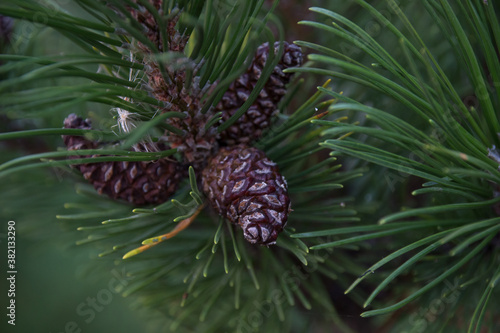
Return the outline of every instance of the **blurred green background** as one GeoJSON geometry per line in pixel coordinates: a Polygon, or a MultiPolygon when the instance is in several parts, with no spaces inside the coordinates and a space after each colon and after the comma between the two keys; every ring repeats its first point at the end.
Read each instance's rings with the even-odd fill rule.
{"type": "Polygon", "coordinates": [[[63,210],[63,203],[75,195],[73,185],[48,174],[52,172],[47,170],[23,175],[17,175],[2,182],[0,195],[1,245],[2,278],[0,283],[2,316],[0,332],[106,332],[110,331],[123,332],[148,332],[149,325],[140,314],[140,309],[131,310],[129,302],[113,290],[118,280],[124,278],[118,270],[109,269],[112,265],[107,262],[101,267],[98,263],[90,269],[81,263],[89,262],[90,256],[95,258],[95,254],[83,250],[75,245],[75,232],[68,225],[64,226],[55,216],[63,210]],[[11,220],[16,222],[16,320],[15,328],[7,323],[6,310],[8,300],[7,293],[7,246],[6,242],[7,224],[11,220]],[[18,177],[22,177],[26,180],[24,189],[19,187],[18,177]],[[45,180],[39,172],[47,174],[45,180]]]}

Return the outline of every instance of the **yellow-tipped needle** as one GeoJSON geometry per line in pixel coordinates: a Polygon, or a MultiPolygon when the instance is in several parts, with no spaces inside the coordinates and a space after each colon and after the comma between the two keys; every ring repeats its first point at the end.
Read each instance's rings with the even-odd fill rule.
{"type": "Polygon", "coordinates": [[[130,251],[123,256],[123,260],[129,258],[143,252],[156,245],[166,240],[175,236],[180,232],[185,229],[193,222],[196,217],[201,211],[205,205],[200,205],[194,213],[194,214],[178,223],[172,231],[166,234],[159,236],[154,237],[147,239],[142,242],[143,246],[142,246],[130,251]]]}
{"type": "Polygon", "coordinates": [[[152,247],[158,243],[156,243],[154,244],[145,245],[130,251],[123,256],[122,259],[127,259],[140,253],[143,252],[148,249],[152,247]]]}

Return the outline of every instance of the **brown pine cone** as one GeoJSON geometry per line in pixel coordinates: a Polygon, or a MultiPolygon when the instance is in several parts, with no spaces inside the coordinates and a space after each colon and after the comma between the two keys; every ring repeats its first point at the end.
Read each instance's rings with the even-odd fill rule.
{"type": "MultiPolygon", "coordinates": [[[[163,43],[158,25],[154,15],[143,6],[139,6],[139,9],[133,8],[132,6],[128,6],[128,10],[131,14],[133,18],[143,26],[145,34],[152,43],[156,46],[158,51],[162,52],[166,51],[164,48],[163,43]]],[[[167,22],[166,30],[168,42],[167,51],[183,52],[189,36],[179,33],[175,27],[179,18],[179,14],[177,14],[167,22]]],[[[164,14],[162,7],[163,0],[149,0],[150,4],[154,6],[161,18],[164,14]]],[[[139,42],[138,47],[144,52],[149,53],[157,51],[155,50],[149,50],[146,46],[139,42]]],[[[134,0],[134,4],[138,2],[134,0]]]]}
{"type": "MultiPolygon", "coordinates": [[[[302,53],[299,47],[293,44],[284,42],[284,50],[281,58],[256,100],[244,114],[232,125],[227,129],[220,133],[220,143],[226,145],[231,145],[239,143],[248,143],[257,139],[261,136],[264,129],[270,126],[271,118],[277,111],[277,105],[286,93],[286,84],[288,84],[292,75],[291,73],[283,73],[283,70],[290,67],[296,67],[302,65],[302,53]]],[[[232,83],[217,106],[215,111],[223,111],[221,123],[227,120],[235,114],[248,98],[250,94],[253,90],[261,74],[269,55],[269,46],[267,42],[258,48],[252,64],[248,70],[232,83]]],[[[279,50],[280,42],[274,44],[275,53],[279,50]]]]}
{"type": "Polygon", "coordinates": [[[265,153],[255,148],[241,144],[235,146],[221,148],[217,155],[210,159],[208,166],[202,171],[202,183],[203,189],[213,207],[217,212],[242,228],[247,241],[263,245],[275,245],[278,235],[285,227],[290,209],[290,201],[287,190],[286,180],[280,175],[277,165],[268,158],[265,153]]]}
{"type": "MultiPolygon", "coordinates": [[[[146,57],[145,62],[145,72],[148,77],[148,84],[155,98],[162,101],[176,104],[182,101],[181,90],[184,85],[185,79],[185,66],[192,66],[188,59],[181,56],[179,59],[170,62],[162,69],[167,71],[162,74],[162,70],[156,60],[152,57],[146,57]],[[165,81],[164,77],[168,77],[170,82],[165,81]]],[[[158,24],[153,14],[141,5],[138,9],[131,6],[127,7],[133,18],[143,26],[145,34],[148,38],[155,46],[157,50],[152,50],[138,41],[138,46],[140,50],[147,54],[161,52],[177,52],[182,53],[189,38],[189,35],[181,34],[176,28],[177,23],[180,15],[180,11],[166,22],[166,36],[168,45],[164,47],[158,24]]],[[[159,17],[165,16],[162,7],[163,0],[148,0],[158,12],[159,17]]],[[[138,1],[134,0],[135,4],[138,1]]]]}
{"type": "MultiPolygon", "coordinates": [[[[174,194],[177,188],[182,174],[179,169],[179,163],[165,159],[152,162],[148,161],[129,162],[125,161],[114,161],[71,165],[82,173],[85,179],[89,181],[100,194],[105,194],[114,199],[124,200],[136,205],[160,204],[166,201],[170,196],[174,194]]],[[[81,136],[63,136],[63,141],[69,150],[92,149],[98,148],[98,144],[87,139],[81,136]]],[[[64,128],[70,128],[91,129],[90,122],[71,114],[64,120],[64,128]]],[[[96,157],[100,155],[92,155],[92,157],[96,157]]],[[[72,158],[82,158],[77,156],[72,158]]]]}

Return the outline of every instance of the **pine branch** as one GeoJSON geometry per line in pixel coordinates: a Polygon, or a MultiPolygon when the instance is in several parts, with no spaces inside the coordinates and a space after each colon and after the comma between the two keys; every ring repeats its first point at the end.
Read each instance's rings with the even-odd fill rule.
{"type": "MultiPolygon", "coordinates": [[[[330,107],[333,113],[344,114],[349,111],[350,118],[359,119],[360,112],[366,117],[360,125],[323,121],[325,141],[321,145],[333,150],[386,168],[385,181],[379,176],[365,173],[365,177],[372,177],[371,187],[403,188],[414,175],[423,181],[423,188],[412,191],[412,195],[425,196],[418,208],[398,207],[394,213],[379,219],[379,225],[363,228],[336,228],[310,233],[304,232],[293,236],[298,238],[348,234],[347,238],[338,235],[333,242],[317,244],[311,248],[323,248],[380,239],[390,235],[395,249],[371,267],[348,288],[347,293],[385,264],[421,246],[425,248],[402,264],[395,263],[387,271],[391,272],[378,286],[366,302],[366,307],[381,290],[396,290],[388,284],[411,267],[413,276],[423,282],[412,295],[394,294],[395,304],[366,312],[362,316],[370,316],[399,310],[407,304],[439,287],[441,282],[450,276],[473,276],[463,272],[474,265],[485,268],[481,263],[497,257],[499,250],[495,240],[498,236],[497,194],[500,177],[498,162],[491,158],[498,143],[499,114],[492,111],[498,109],[498,56],[497,20],[490,21],[495,12],[495,4],[475,1],[424,1],[428,16],[423,20],[448,40],[448,59],[436,57],[435,51],[424,37],[424,30],[418,30],[405,13],[405,9],[391,0],[387,3],[400,22],[389,20],[383,15],[383,11],[365,1],[357,0],[359,5],[399,41],[392,49],[383,45],[385,35],[375,38],[353,21],[336,12],[320,8],[311,8],[329,23],[306,21],[300,22],[362,51],[362,59],[343,54],[335,46],[304,42],[299,43],[318,53],[309,56],[312,65],[296,70],[300,72],[324,75],[352,82],[380,94],[378,101],[391,100],[398,102],[374,107],[363,106],[361,101],[319,88],[324,92],[345,102],[330,107]],[[469,80],[452,79],[450,71],[443,63],[449,63],[451,59],[469,80]],[[477,93],[478,105],[471,108],[463,102],[462,92],[468,90],[477,93]],[[431,253],[437,253],[435,265],[424,265],[425,258],[431,258],[431,253]],[[452,248],[441,248],[454,239],[452,248]],[[425,277],[431,269],[434,279],[425,277]],[[420,232],[407,232],[421,228],[420,232]],[[364,231],[362,235],[349,235],[364,231]],[[464,254],[466,248],[473,249],[464,254]]],[[[487,308],[487,302],[495,292],[483,281],[474,290],[480,299],[471,321],[469,331],[479,331],[487,311],[493,311],[493,304],[487,308]]],[[[494,274],[495,267],[490,267],[487,274],[494,274]]]]}

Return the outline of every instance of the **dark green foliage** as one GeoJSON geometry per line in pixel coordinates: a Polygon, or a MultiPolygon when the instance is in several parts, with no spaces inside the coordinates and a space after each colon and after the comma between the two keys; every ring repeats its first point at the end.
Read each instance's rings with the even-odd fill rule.
{"type": "Polygon", "coordinates": [[[302,23],[339,39],[339,44],[346,43],[362,53],[342,54],[334,46],[299,43],[312,49],[311,66],[300,71],[336,77],[350,81],[367,90],[367,96],[373,96],[373,107],[363,103],[366,99],[354,100],[356,95],[328,93],[344,102],[330,107],[335,113],[349,111],[352,119],[362,119],[362,124],[340,124],[333,122],[325,134],[341,136],[351,134],[346,138],[326,140],[322,145],[335,151],[379,165],[368,184],[373,188],[385,188],[395,196],[401,187],[419,199],[413,202],[403,198],[400,206],[395,206],[389,215],[379,215],[378,225],[369,225],[363,228],[331,229],[323,232],[295,234],[300,239],[317,236],[346,234],[351,236],[337,236],[333,242],[319,244],[311,248],[327,248],[370,240],[378,243],[382,237],[390,236],[391,249],[380,249],[380,259],[355,281],[348,291],[363,281],[376,279],[379,283],[365,303],[367,308],[382,290],[401,291],[391,300],[361,315],[372,316],[396,311],[420,298],[422,307],[431,302],[438,303],[451,317],[422,320],[418,326],[412,325],[411,320],[423,317],[415,311],[410,320],[400,312],[401,325],[392,330],[396,333],[404,328],[415,331],[431,327],[433,332],[453,327],[458,331],[476,332],[499,325],[497,311],[498,280],[500,219],[494,208],[500,200],[496,193],[500,178],[498,162],[490,158],[490,149],[499,145],[500,121],[498,114],[500,108],[499,67],[500,28],[493,3],[480,1],[427,1],[411,4],[399,4],[392,0],[374,7],[364,1],[356,1],[361,11],[372,16],[372,23],[384,28],[384,32],[374,34],[340,14],[320,8],[311,8],[326,19],[326,23],[306,21],[302,23]],[[454,280],[457,297],[447,303],[443,300],[447,295],[436,292],[448,286],[454,280]],[[427,293],[434,295],[426,299],[420,297],[427,293]],[[384,43],[392,38],[394,42],[389,45],[384,43]],[[436,31],[431,39],[428,31],[436,31]],[[425,9],[422,16],[414,14],[425,9]],[[426,28],[419,28],[424,21],[426,28]]]}

